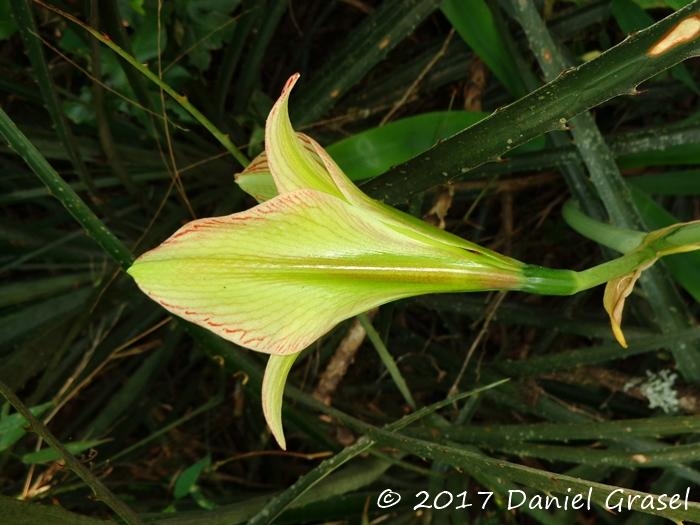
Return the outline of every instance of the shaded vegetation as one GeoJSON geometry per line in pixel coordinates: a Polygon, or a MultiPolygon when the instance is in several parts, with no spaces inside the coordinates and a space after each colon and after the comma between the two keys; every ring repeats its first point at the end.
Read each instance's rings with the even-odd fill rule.
{"type": "Polygon", "coordinates": [[[683,21],[700,19],[700,2],[630,0],[559,2],[424,0],[343,1],[233,0],[87,0],[80,2],[9,0],[0,4],[0,371],[6,403],[0,408],[0,512],[4,523],[151,523],[174,524],[261,523],[368,522],[381,517],[384,523],[653,523],[700,520],[700,503],[677,510],[648,508],[614,514],[602,508],[605,498],[618,486],[642,493],[686,495],[698,502],[700,401],[699,254],[673,255],[645,276],[626,309],[627,350],[614,343],[598,289],[566,299],[512,293],[429,296],[392,304],[340,326],[304,353],[292,371],[284,408],[288,452],[279,451],[264,424],[258,395],[266,356],[241,349],[172,317],[142,294],[122,270],[189,219],[242,211],[255,203],[233,183],[233,174],[262,150],[265,118],[285,79],[296,70],[303,74],[289,106],[296,126],[322,143],[363,189],[470,240],[533,264],[582,270],[615,255],[572,231],[561,218],[560,206],[572,196],[589,216],[623,227],[648,230],[698,218],[700,187],[699,63],[700,30],[667,49],[654,48],[683,21]],[[536,494],[562,494],[592,491],[591,510],[507,509],[509,489],[536,494]],[[420,490],[468,494],[474,507],[414,510],[420,490]],[[390,509],[377,508],[377,498],[386,487],[401,493],[403,502],[390,509]],[[13,391],[37,418],[20,416],[13,391]],[[478,490],[495,494],[482,510],[478,490]]]}

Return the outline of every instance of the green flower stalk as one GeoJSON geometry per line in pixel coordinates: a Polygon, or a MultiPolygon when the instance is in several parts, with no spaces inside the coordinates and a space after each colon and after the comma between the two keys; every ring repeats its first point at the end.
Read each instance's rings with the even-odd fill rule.
{"type": "MultiPolygon", "coordinates": [[[[646,236],[636,249],[616,260],[582,272],[544,268],[523,263],[452,235],[368,197],[350,181],[323,148],[311,138],[292,129],[288,114],[288,99],[299,75],[291,76],[266,120],[265,151],[237,176],[238,183],[263,202],[242,213],[190,221],[157,247],[139,257],[129,271],[141,289],[170,312],[206,328],[239,345],[271,355],[263,383],[263,410],[278,444],[285,447],[281,421],[282,395],[288,372],[301,351],[345,319],[394,300],[427,293],[514,290],[553,295],[566,295],[640,271],[665,253],[654,249],[658,242],[646,236]]],[[[619,320],[625,293],[636,279],[606,294],[612,318],[619,320]]]]}

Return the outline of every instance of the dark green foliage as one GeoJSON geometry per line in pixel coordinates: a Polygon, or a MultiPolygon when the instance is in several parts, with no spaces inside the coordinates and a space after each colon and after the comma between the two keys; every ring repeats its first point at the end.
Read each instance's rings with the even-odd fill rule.
{"type": "Polygon", "coordinates": [[[0,373],[1,388],[16,407],[0,398],[0,520],[4,524],[156,523],[174,525],[254,523],[364,522],[403,523],[663,523],[663,517],[697,523],[700,504],[683,509],[612,514],[602,509],[605,496],[619,486],[643,493],[690,494],[699,502],[700,330],[697,325],[700,277],[698,253],[672,256],[629,300],[625,323],[629,350],[613,342],[598,290],[568,298],[476,294],[419,298],[380,308],[356,357],[326,406],[311,394],[351,324],[345,323],[304,353],[292,370],[284,411],[289,453],[278,451],[263,424],[259,395],[265,358],[169,316],[137,290],[122,269],[191,218],[234,213],[255,204],[234,185],[232,175],[261,148],[265,117],[290,73],[303,73],[290,107],[297,125],[325,145],[370,194],[402,205],[460,235],[533,264],[582,270],[613,256],[570,230],[559,216],[560,204],[573,195],[588,213],[621,226],[654,228],[700,218],[698,78],[700,34],[653,58],[647,52],[682,19],[699,15],[700,1],[475,2],[471,12],[460,1],[396,0],[353,2],[266,0],[154,0],[56,1],[0,0],[0,373]],[[593,494],[591,511],[506,509],[508,490],[521,489],[529,495],[566,493],[566,489],[593,494]],[[420,490],[495,494],[485,509],[413,510],[420,490]],[[65,15],[90,25],[148,69],[139,70],[65,15]],[[405,497],[392,509],[378,509],[377,496],[389,487],[405,497]],[[634,36],[598,59],[586,62],[630,35],[634,36]],[[404,121],[378,128],[387,114],[404,121]],[[152,78],[160,78],[172,91],[164,94],[152,78]],[[44,425],[22,410],[12,391],[44,425]]]}

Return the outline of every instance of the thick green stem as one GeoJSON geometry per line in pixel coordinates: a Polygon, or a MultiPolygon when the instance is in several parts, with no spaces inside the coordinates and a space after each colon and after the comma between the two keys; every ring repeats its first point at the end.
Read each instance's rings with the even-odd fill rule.
{"type": "Polygon", "coordinates": [[[582,271],[548,268],[535,265],[526,265],[523,269],[524,278],[522,283],[518,285],[517,290],[540,295],[572,295],[634,272],[640,266],[652,261],[658,257],[656,252],[651,246],[643,250],[636,250],[615,259],[582,271]]]}
{"type": "Polygon", "coordinates": [[[525,280],[518,290],[545,295],[571,295],[629,274],[665,255],[696,250],[700,249],[700,221],[678,224],[647,234],[633,230],[619,228],[594,220],[580,212],[573,203],[569,202],[564,206],[564,215],[568,223],[581,234],[600,243],[625,253],[623,256],[579,272],[528,265],[523,269],[525,280]]]}
{"type": "Polygon", "coordinates": [[[641,251],[634,251],[618,258],[579,272],[562,269],[555,269],[531,265],[527,265],[524,269],[525,280],[518,290],[534,294],[547,295],[572,295],[634,272],[638,267],[653,260],[657,257],[652,248],[641,251]]]}
{"type": "Polygon", "coordinates": [[[542,295],[571,295],[581,290],[580,289],[577,272],[570,270],[549,268],[535,265],[526,265],[523,269],[524,279],[523,283],[518,288],[519,291],[542,295]]]}

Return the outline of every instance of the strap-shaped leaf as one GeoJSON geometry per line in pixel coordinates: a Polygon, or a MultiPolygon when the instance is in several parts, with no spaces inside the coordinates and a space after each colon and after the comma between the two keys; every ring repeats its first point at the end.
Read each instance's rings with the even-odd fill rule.
{"type": "Polygon", "coordinates": [[[196,220],[184,226],[158,247],[141,256],[129,271],[143,291],[170,311],[240,345],[270,354],[290,354],[302,350],[342,320],[389,301],[424,293],[518,288],[522,280],[521,263],[504,257],[497,268],[487,256],[444,244],[435,245],[407,235],[384,223],[379,216],[326,193],[312,190],[300,190],[280,195],[247,211],[223,217],[196,220]]]}

